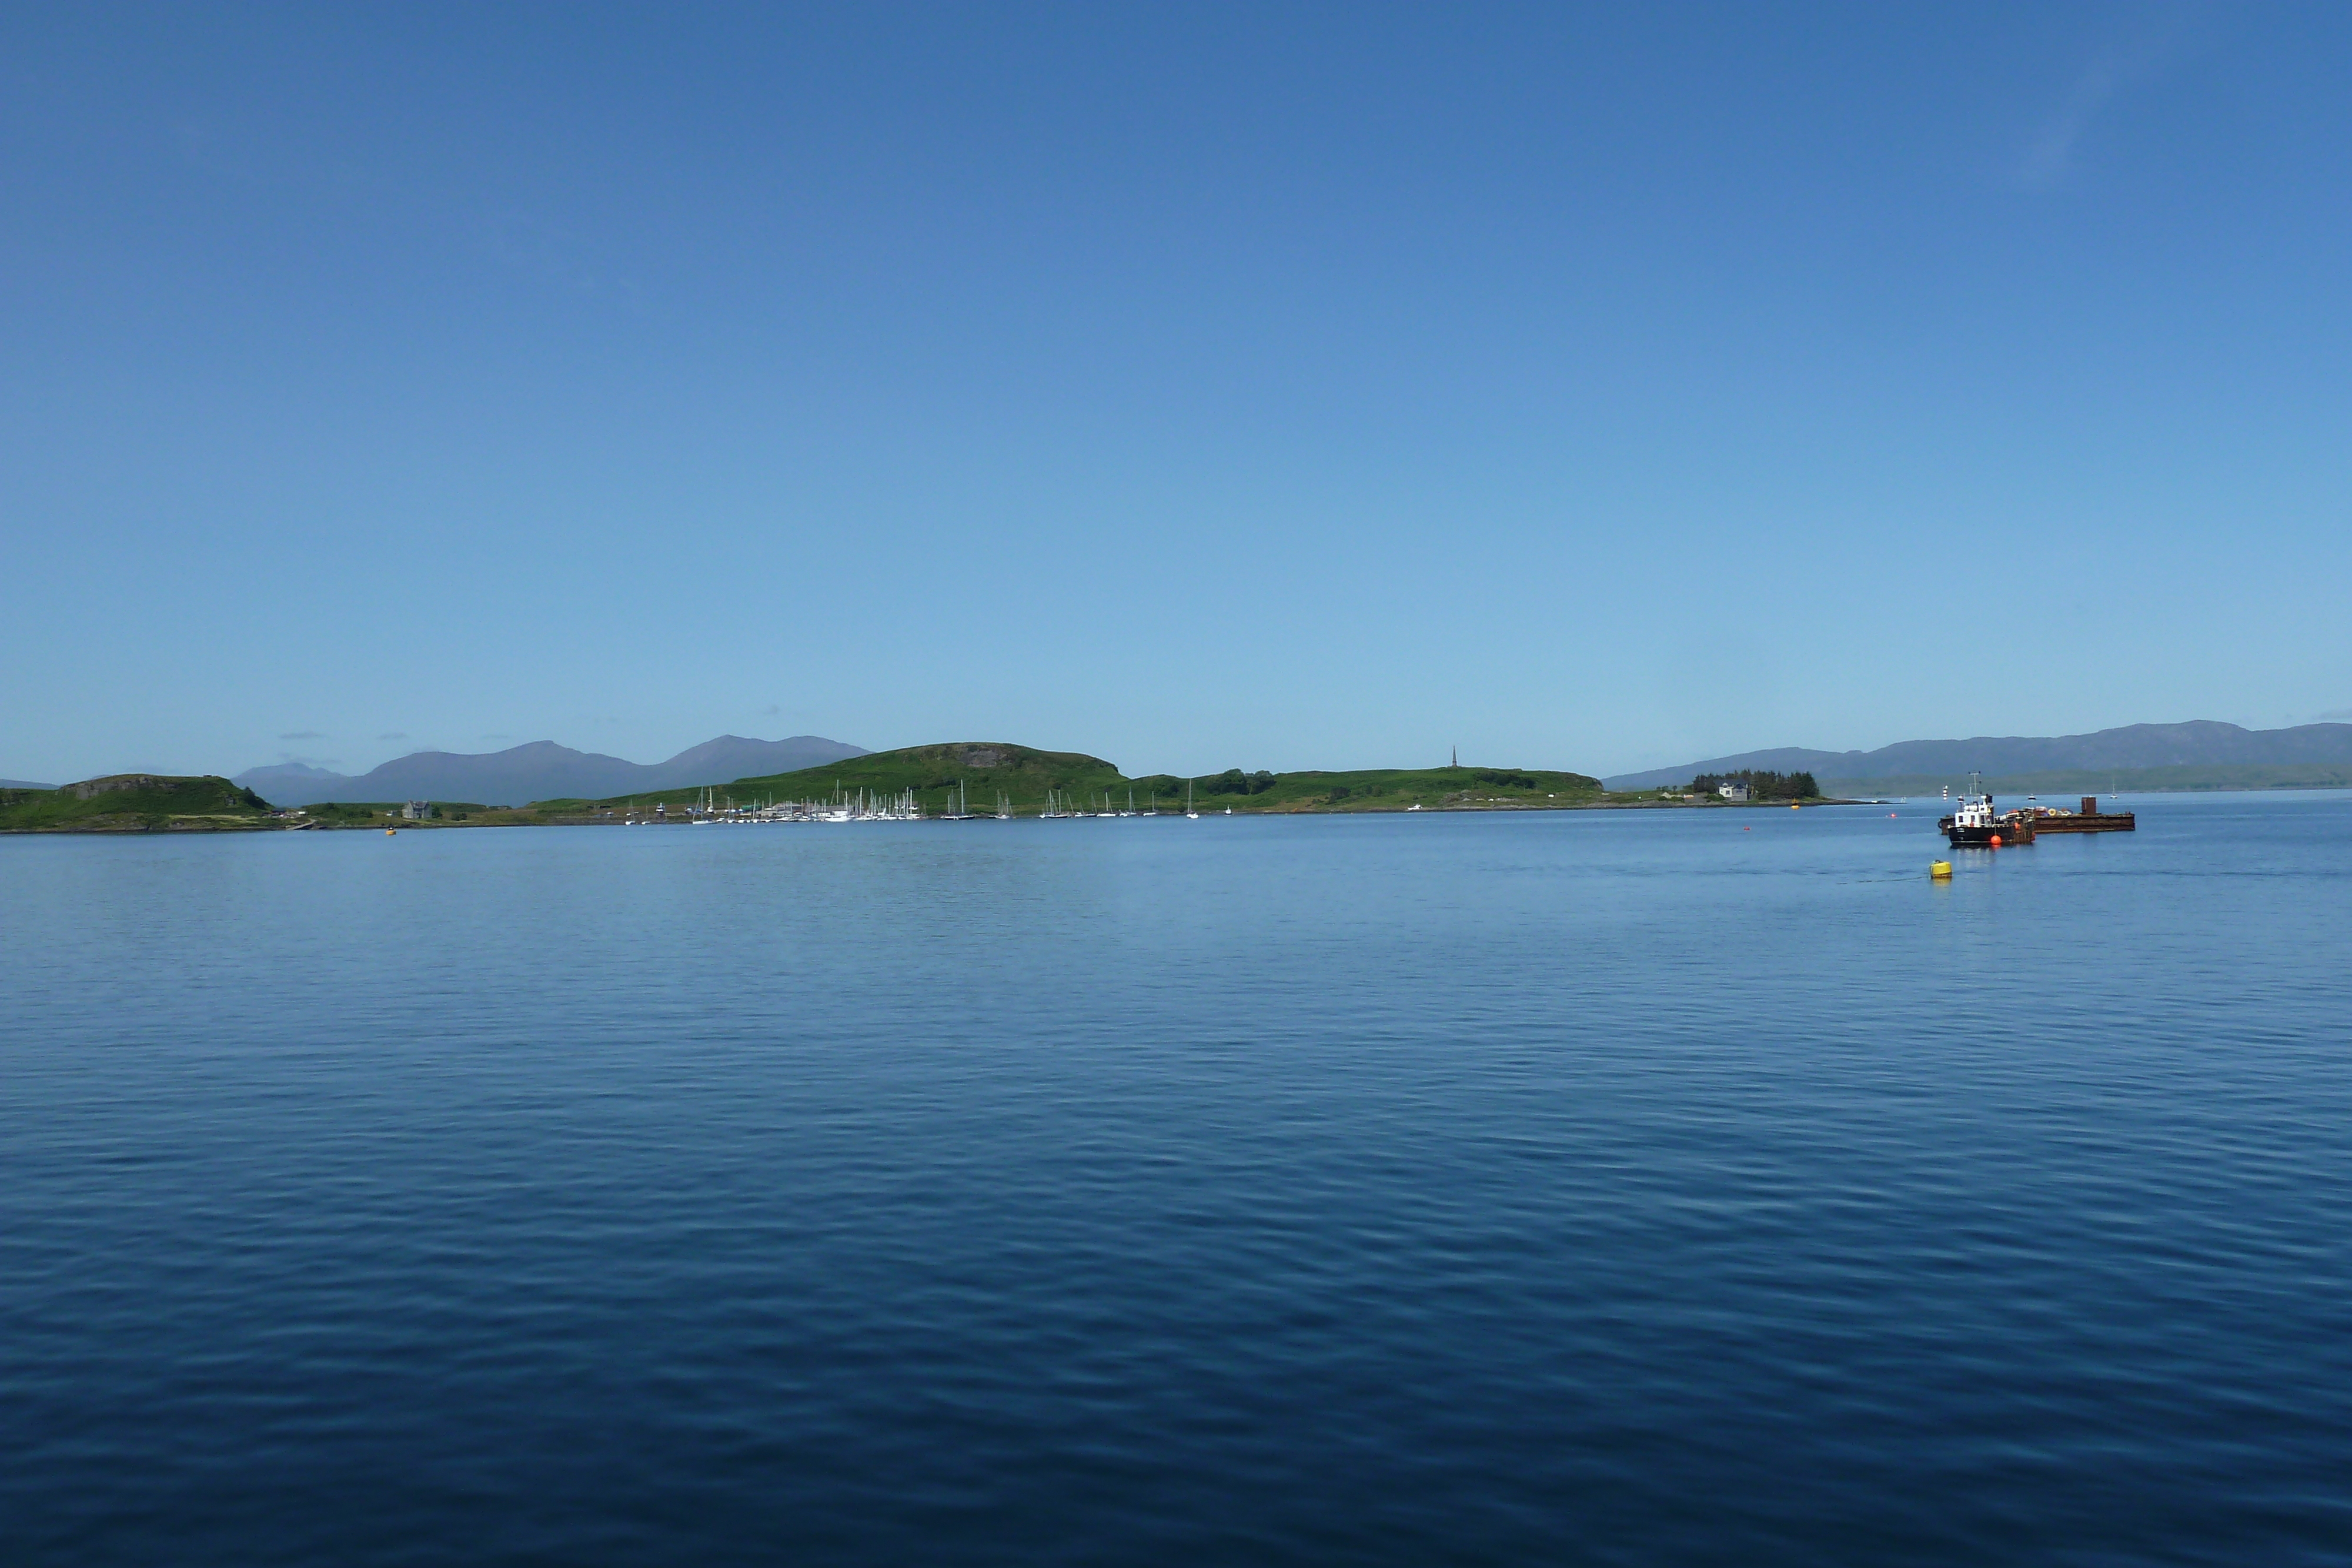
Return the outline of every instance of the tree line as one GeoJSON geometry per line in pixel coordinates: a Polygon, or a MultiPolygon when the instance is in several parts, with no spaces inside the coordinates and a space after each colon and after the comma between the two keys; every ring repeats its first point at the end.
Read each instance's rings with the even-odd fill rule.
{"type": "Polygon", "coordinates": [[[1241,769],[1232,768],[1210,780],[1205,787],[1205,792],[1212,795],[1226,794],[1247,795],[1261,793],[1272,789],[1276,780],[1273,772],[1263,770],[1245,775],[1241,769]]]}
{"type": "Polygon", "coordinates": [[[1800,800],[1820,798],[1821,792],[1814,776],[1809,770],[1787,774],[1767,770],[1740,770],[1733,772],[1697,775],[1691,787],[1694,794],[1714,794],[1724,782],[1747,785],[1751,800],[1800,800]]]}

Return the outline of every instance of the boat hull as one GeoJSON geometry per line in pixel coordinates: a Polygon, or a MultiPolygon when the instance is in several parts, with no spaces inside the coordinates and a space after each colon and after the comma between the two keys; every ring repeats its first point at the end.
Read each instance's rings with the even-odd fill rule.
{"type": "Polygon", "coordinates": [[[1948,820],[1941,825],[1952,848],[1997,848],[2032,842],[2035,835],[2034,825],[2029,821],[2019,819],[2005,820],[1989,826],[1957,826],[1948,820]]]}

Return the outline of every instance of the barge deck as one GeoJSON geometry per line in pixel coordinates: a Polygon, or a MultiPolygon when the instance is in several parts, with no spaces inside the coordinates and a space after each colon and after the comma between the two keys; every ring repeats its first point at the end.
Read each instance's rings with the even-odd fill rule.
{"type": "Polygon", "coordinates": [[[2079,811],[2046,810],[2039,815],[2035,829],[2042,834],[2136,831],[2136,814],[2128,811],[2102,813],[2098,810],[2096,797],[2082,797],[2079,811]]]}

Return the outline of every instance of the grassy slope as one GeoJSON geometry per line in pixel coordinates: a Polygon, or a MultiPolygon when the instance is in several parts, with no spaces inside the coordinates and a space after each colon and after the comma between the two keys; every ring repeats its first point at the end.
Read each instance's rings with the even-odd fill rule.
{"type": "MultiPolygon", "coordinates": [[[[888,797],[912,789],[927,812],[951,810],[956,782],[962,779],[974,813],[993,813],[999,792],[1009,795],[1018,815],[1042,811],[1048,789],[1070,795],[1077,810],[1099,809],[1103,791],[1110,790],[1114,808],[1125,810],[1131,790],[1138,810],[1149,808],[1155,792],[1161,810],[1182,809],[1186,779],[1169,774],[1126,777],[1111,762],[1081,754],[1054,753],[1003,743],[957,743],[883,752],[785,774],[741,779],[718,789],[720,802],[830,798],[838,790],[867,789],[888,797]]],[[[1461,768],[1301,772],[1276,776],[1272,788],[1252,795],[1212,794],[1213,775],[1192,779],[1198,809],[1237,811],[1397,810],[1412,806],[1518,807],[1589,803],[1601,798],[1598,780],[1572,773],[1461,768]],[[1480,772],[1509,775],[1508,781],[1481,780],[1480,772]]],[[[667,800],[675,808],[699,795],[698,790],[675,790],[603,801],[607,808],[667,800]]],[[[587,802],[540,802],[541,808],[557,811],[587,802]]]]}
{"type": "MultiPolygon", "coordinates": [[[[1428,809],[1507,809],[1591,804],[1603,798],[1598,780],[1580,774],[1535,769],[1485,769],[1468,767],[1430,769],[1374,769],[1276,774],[1272,788],[1248,797],[1206,793],[1211,777],[1194,780],[1198,809],[1234,811],[1402,810],[1417,804],[1428,809]]],[[[1181,805],[1183,780],[1169,779],[1173,799],[1181,805]]]]}
{"type": "Polygon", "coordinates": [[[526,823],[540,820],[529,810],[491,808],[477,803],[435,800],[428,803],[442,813],[440,817],[412,823],[401,815],[404,801],[320,803],[302,809],[306,816],[320,828],[340,828],[359,826],[433,827],[526,823]]]}
{"type": "Polygon", "coordinates": [[[0,790],[0,831],[64,831],[241,829],[272,825],[268,805],[261,798],[218,777],[179,777],[125,775],[90,780],[48,791],[0,790]]]}

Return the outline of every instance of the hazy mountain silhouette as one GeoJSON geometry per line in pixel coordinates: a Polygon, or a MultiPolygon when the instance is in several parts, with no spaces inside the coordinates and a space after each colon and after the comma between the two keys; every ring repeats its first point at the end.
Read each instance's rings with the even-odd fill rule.
{"type": "Polygon", "coordinates": [[[2252,730],[2220,721],[2196,721],[2168,725],[2138,725],[2057,737],[1993,737],[1905,741],[1870,751],[1837,752],[1790,747],[1763,750],[1608,778],[1604,782],[1610,789],[1645,789],[1689,782],[1696,774],[1742,770],[1811,771],[1817,779],[1857,781],[1908,776],[2016,775],[2076,769],[2126,769],[2195,766],[2352,763],[2352,724],[2319,723],[2270,730],[2252,730]]]}
{"type": "Polygon", "coordinates": [[[0,779],[0,788],[11,789],[52,789],[58,786],[20,780],[0,779]]]}
{"type": "MultiPolygon", "coordinates": [[[[243,786],[267,800],[301,807],[319,803],[298,791],[318,784],[332,789],[351,782],[351,773],[336,773],[333,768],[316,768],[306,762],[274,762],[265,768],[247,768],[227,782],[243,786]]],[[[321,794],[317,800],[332,800],[321,794]]]]}
{"type": "Polygon", "coordinates": [[[727,783],[740,778],[785,772],[866,754],[865,748],[809,735],[772,741],[722,736],[688,749],[659,764],[642,765],[612,756],[583,752],[542,740],[482,755],[423,751],[395,759],[357,777],[299,764],[281,764],[250,769],[233,779],[279,806],[339,801],[379,801],[420,799],[506,805],[571,797],[603,798],[727,783]]]}

